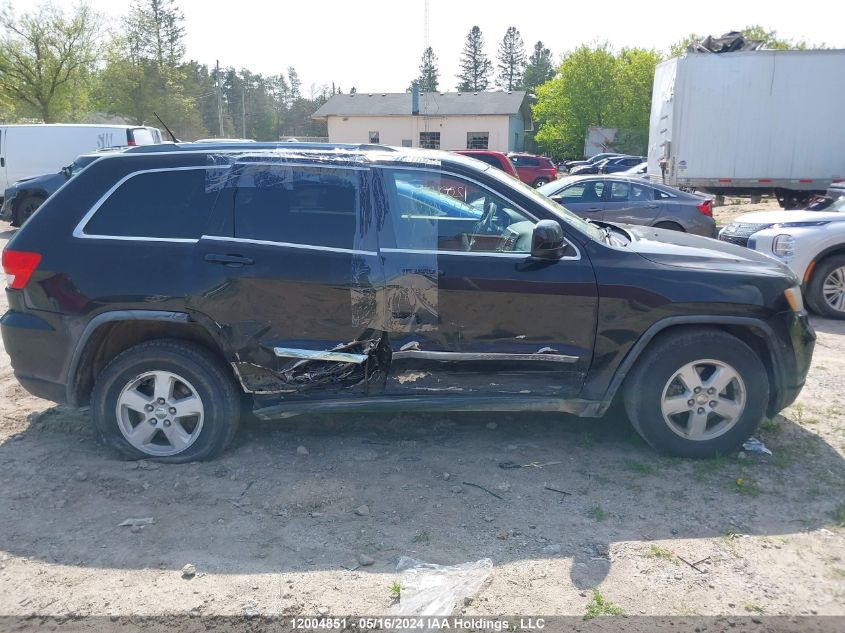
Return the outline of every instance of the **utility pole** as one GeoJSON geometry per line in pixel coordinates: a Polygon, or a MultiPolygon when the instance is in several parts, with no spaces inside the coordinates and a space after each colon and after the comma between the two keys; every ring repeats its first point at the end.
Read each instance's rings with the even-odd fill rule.
{"type": "Polygon", "coordinates": [[[220,80],[220,74],[219,59],[216,62],[216,77],[217,101],[219,125],[219,137],[223,138],[224,134],[223,116],[222,95],[220,80]]]}
{"type": "Polygon", "coordinates": [[[246,138],[245,108],[245,84],[242,84],[242,138],[246,138]]]}

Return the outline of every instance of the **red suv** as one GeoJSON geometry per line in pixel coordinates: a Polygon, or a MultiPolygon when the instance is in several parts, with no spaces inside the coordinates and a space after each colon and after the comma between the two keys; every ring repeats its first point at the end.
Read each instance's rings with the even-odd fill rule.
{"type": "Polygon", "coordinates": [[[454,153],[460,154],[471,157],[493,166],[516,178],[521,178],[508,156],[502,152],[485,150],[453,150],[454,153]]]}
{"type": "Polygon", "coordinates": [[[525,183],[535,187],[538,187],[556,179],[558,175],[557,169],[550,159],[545,157],[528,154],[519,154],[513,153],[508,156],[515,167],[519,178],[525,183]]]}

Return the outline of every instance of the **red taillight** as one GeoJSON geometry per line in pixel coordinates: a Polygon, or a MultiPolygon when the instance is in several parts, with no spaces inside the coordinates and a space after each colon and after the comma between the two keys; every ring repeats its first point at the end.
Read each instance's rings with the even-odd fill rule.
{"type": "Polygon", "coordinates": [[[21,289],[25,287],[34,271],[35,271],[41,259],[40,253],[9,250],[5,249],[2,254],[2,264],[4,271],[7,276],[8,287],[12,289],[21,289]]]}
{"type": "Polygon", "coordinates": [[[698,211],[705,216],[712,217],[712,200],[708,199],[697,205],[698,211]]]}
{"type": "Polygon", "coordinates": [[[137,146],[137,144],[134,140],[130,139],[127,142],[127,146],[132,147],[137,146]]]}

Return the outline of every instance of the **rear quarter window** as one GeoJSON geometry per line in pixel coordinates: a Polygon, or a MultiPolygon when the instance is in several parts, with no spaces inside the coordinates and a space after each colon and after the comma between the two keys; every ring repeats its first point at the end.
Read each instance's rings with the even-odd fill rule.
{"type": "Polygon", "coordinates": [[[117,187],[97,209],[83,229],[84,234],[93,236],[174,239],[197,239],[203,234],[217,195],[217,189],[214,185],[215,179],[209,175],[210,169],[189,169],[143,172],[131,176],[117,187]]]}

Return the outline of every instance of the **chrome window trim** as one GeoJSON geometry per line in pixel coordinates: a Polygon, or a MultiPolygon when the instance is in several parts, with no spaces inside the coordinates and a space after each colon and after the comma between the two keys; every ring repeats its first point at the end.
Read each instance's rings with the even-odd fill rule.
{"type": "Polygon", "coordinates": [[[380,252],[428,255],[446,255],[469,256],[477,256],[525,259],[531,256],[528,252],[513,253],[503,252],[491,252],[452,251],[440,250],[412,249],[386,248],[381,248],[380,252]]]}
{"type": "Polygon", "coordinates": [[[396,361],[405,358],[412,358],[425,360],[446,361],[535,361],[572,364],[580,359],[576,356],[557,354],[525,353],[498,353],[476,352],[455,352],[412,350],[400,350],[392,353],[391,358],[396,361]]]}
{"type": "Polygon", "coordinates": [[[161,172],[218,169],[229,169],[231,165],[204,165],[202,166],[190,166],[144,169],[131,172],[120,179],[102,195],[86,213],[76,226],[72,234],[74,238],[85,239],[100,239],[126,241],[145,241],[179,243],[196,243],[198,238],[178,238],[110,235],[102,234],[89,234],[84,231],[85,227],[95,214],[116,190],[133,177],[144,174],[161,172]]]}
{"type": "Polygon", "coordinates": [[[209,235],[203,235],[200,239],[207,240],[220,241],[280,247],[332,252],[360,255],[365,255],[375,257],[379,256],[377,252],[354,249],[348,249],[336,247],[292,243],[267,240],[258,240],[250,238],[244,238],[209,235]]]}

